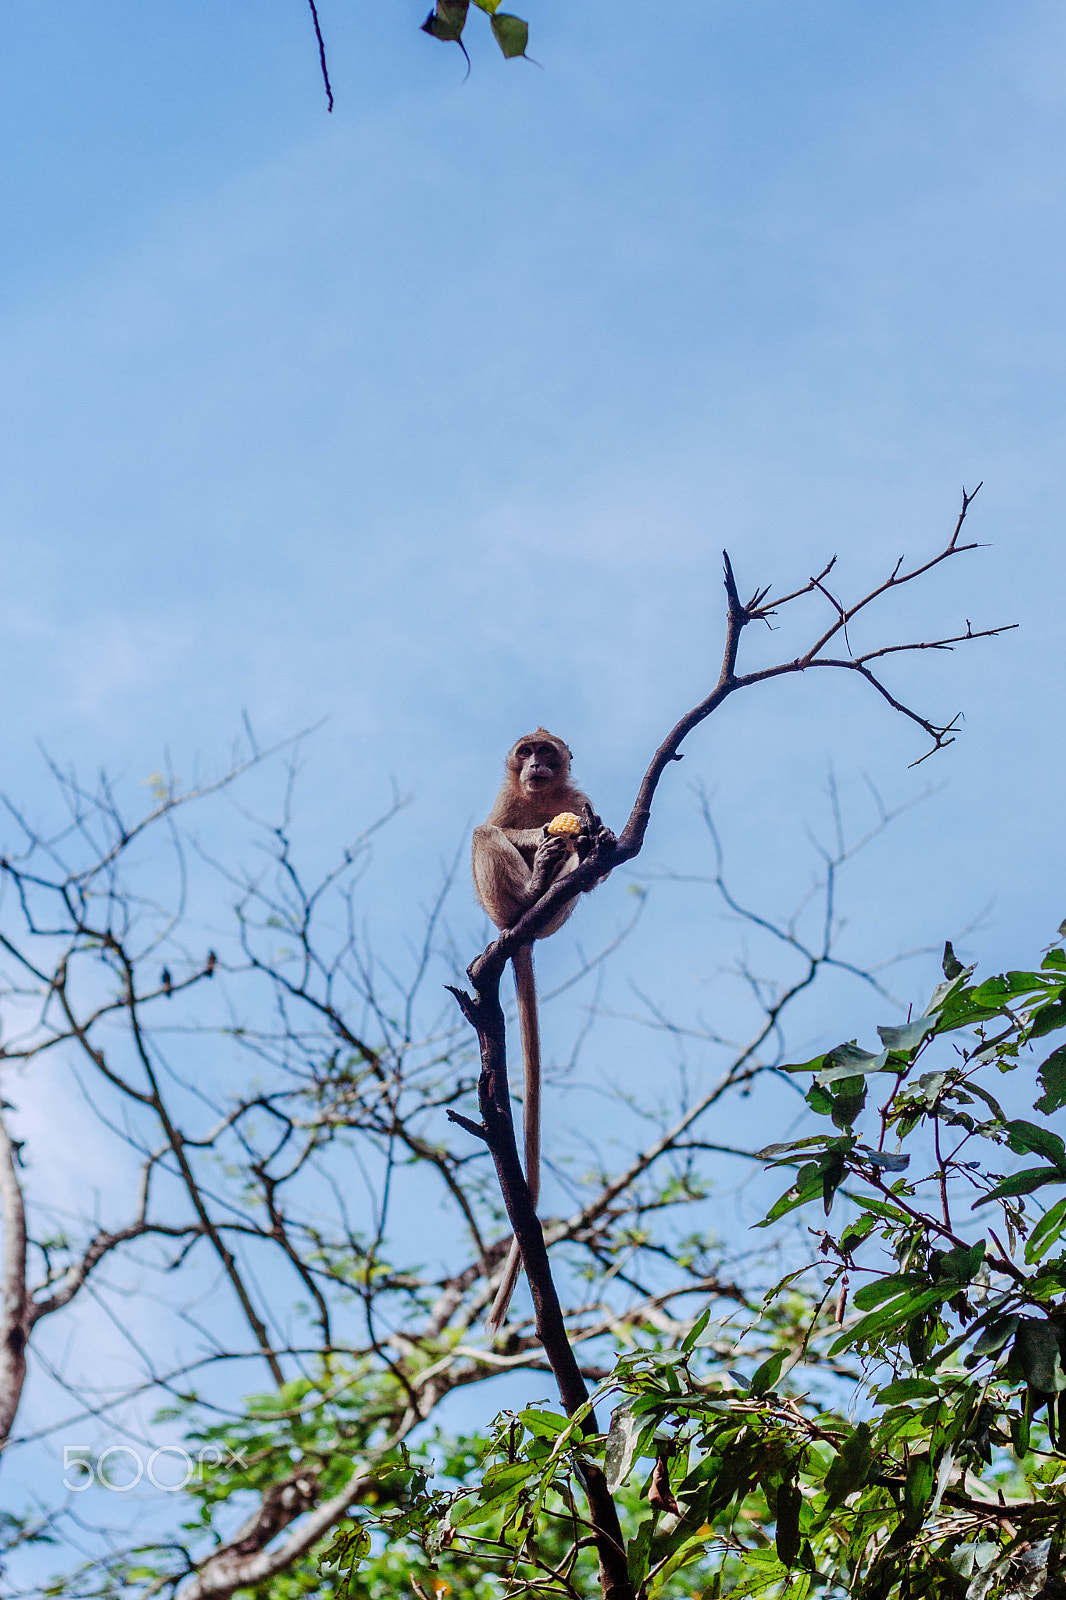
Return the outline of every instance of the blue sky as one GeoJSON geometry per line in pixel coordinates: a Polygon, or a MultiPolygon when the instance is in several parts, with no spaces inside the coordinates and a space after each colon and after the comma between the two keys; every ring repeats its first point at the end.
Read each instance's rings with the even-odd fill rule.
{"type": "MultiPolygon", "coordinates": [[[[691,785],[712,790],[740,888],[782,910],[805,888],[831,764],[857,828],[867,821],[866,778],[894,805],[937,786],[862,868],[850,906],[850,954],[871,960],[957,934],[990,905],[969,954],[1014,962],[1062,919],[1063,354],[1064,18],[1056,5],[676,4],[638,13],[595,0],[530,14],[537,67],[501,61],[480,15],[470,18],[472,64],[418,32],[422,5],[322,9],[338,108],[326,116],[309,16],[293,4],[6,8],[2,17],[2,262],[3,786],[37,816],[50,805],[38,742],[61,762],[117,773],[133,806],[166,750],[181,777],[223,768],[245,708],[264,741],[326,720],[308,748],[298,806],[308,853],[324,860],[383,807],[393,779],[415,802],[382,842],[373,910],[380,937],[403,941],[467,829],[491,804],[503,751],[538,721],[569,739],[577,771],[609,822],[624,820],[651,749],[716,676],[722,631],[720,548],[729,545],[743,587],[793,588],[836,551],[840,591],[852,594],[944,539],[964,485],[986,480],[971,516],[979,550],[889,604],[861,638],[873,641],[1018,620],[1020,631],[948,656],[900,662],[888,679],[933,715],[966,714],[958,743],[915,771],[924,738],[853,680],[784,681],[735,700],[691,739],[685,763],[667,774],[642,866],[688,871],[704,848],[691,785]]],[[[734,957],[736,936],[685,893],[662,895],[629,962],[643,977],[700,984],[734,957]]],[[[590,941],[627,914],[622,885],[610,885],[570,926],[590,941]]],[[[464,880],[451,913],[459,939],[475,943],[481,926],[464,880]]]]}
{"type": "MultiPolygon", "coordinates": [[[[417,32],[420,6],[322,10],[339,104],[326,117],[308,19],[299,5],[6,8],[3,19],[3,296],[4,782],[25,800],[36,791],[34,748],[141,777],[168,743],[178,769],[222,763],[244,707],[265,736],[329,718],[313,757],[306,806],[339,831],[381,799],[386,772],[419,799],[405,847],[420,869],[426,840],[451,842],[491,798],[500,752],[528,722],[559,726],[607,815],[623,816],[648,750],[713,673],[721,629],[718,550],[728,543],[744,581],[790,585],[838,550],[842,586],[855,587],[943,536],[963,484],[985,479],[973,530],[992,545],[914,599],[915,626],[1020,619],[1023,633],[902,674],[931,710],[966,710],[966,733],[933,774],[945,782],[937,893],[958,909],[992,895],[1043,925],[1063,908],[1031,882],[1055,809],[1061,617],[1063,18],[1054,5],[669,5],[653,18],[591,1],[531,17],[541,70],[499,60],[479,16],[471,20],[474,69],[417,32]]],[[[762,690],[694,740],[686,774],[715,784],[721,807],[768,820],[813,804],[828,760],[906,796],[916,738],[854,684],[762,690]]]]}
{"type": "MultiPolygon", "coordinates": [[[[936,786],[860,866],[849,905],[848,953],[865,960],[955,936],[988,907],[963,950],[993,965],[1032,954],[1062,918],[1064,367],[1066,17],[1058,3],[670,3],[658,7],[527,1],[536,66],[501,62],[479,15],[469,24],[473,68],[417,31],[427,2],[320,9],[338,106],[326,116],[310,19],[301,3],[52,4],[0,13],[2,706],[0,784],[36,816],[52,804],[36,745],[88,772],[107,765],[135,801],[167,748],[179,775],[222,769],[246,709],[264,741],[326,720],[308,747],[299,805],[307,853],[324,860],[384,807],[392,778],[415,801],[382,841],[372,909],[383,939],[403,942],[468,828],[490,806],[504,750],[538,721],[568,738],[579,775],[609,822],[624,820],[650,752],[717,675],[722,633],[720,549],[730,548],[742,587],[794,588],[837,551],[840,590],[851,595],[945,539],[964,484],[986,483],[971,513],[977,551],[889,605],[861,637],[872,641],[1018,621],[1016,634],[895,667],[889,680],[935,717],[966,712],[958,743],[915,772],[923,737],[851,680],[778,683],[738,699],[692,738],[684,765],[668,773],[642,865],[680,872],[707,865],[691,785],[712,789],[739,887],[763,905],[785,910],[807,884],[831,764],[857,828],[870,818],[865,777],[894,805],[936,786]]],[[[708,978],[737,955],[737,933],[690,892],[660,885],[621,966],[683,1014],[705,1002],[708,978]]],[[[608,937],[633,904],[608,884],[541,962],[561,974],[576,939],[608,937]]],[[[804,1046],[892,1019],[860,997],[846,1013],[806,1017],[804,1046]]],[[[464,879],[450,915],[472,954],[482,927],[464,879]]],[[[923,995],[936,964],[897,984],[905,1000],[923,995]]]]}

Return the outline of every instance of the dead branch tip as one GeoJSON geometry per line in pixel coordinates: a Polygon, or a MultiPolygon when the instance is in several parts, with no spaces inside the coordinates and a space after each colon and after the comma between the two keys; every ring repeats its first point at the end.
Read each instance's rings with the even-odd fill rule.
{"type": "Polygon", "coordinates": [[[488,1143],[488,1133],[484,1124],[476,1122],[453,1109],[448,1109],[446,1114],[448,1119],[474,1136],[488,1143]]]}

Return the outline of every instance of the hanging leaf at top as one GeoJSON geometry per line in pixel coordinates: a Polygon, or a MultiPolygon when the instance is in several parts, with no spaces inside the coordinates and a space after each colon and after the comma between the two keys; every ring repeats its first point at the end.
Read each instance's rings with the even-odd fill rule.
{"type": "Polygon", "coordinates": [[[528,42],[528,24],[516,16],[496,11],[491,18],[491,26],[502,53],[508,59],[525,56],[528,42]]]}
{"type": "MultiPolygon", "coordinates": [[[[468,16],[469,0],[435,0],[434,8],[421,26],[423,31],[442,41],[457,43],[466,58],[469,73],[470,61],[462,37],[468,16]]],[[[528,40],[528,25],[522,18],[498,11],[500,0],[474,0],[479,9],[488,14],[494,36],[504,57],[509,59],[526,56],[528,40]]]]}
{"type": "Polygon", "coordinates": [[[462,34],[467,18],[469,0],[436,0],[435,6],[421,26],[421,30],[442,41],[457,43],[467,63],[467,77],[471,68],[470,58],[462,39],[462,34]]]}

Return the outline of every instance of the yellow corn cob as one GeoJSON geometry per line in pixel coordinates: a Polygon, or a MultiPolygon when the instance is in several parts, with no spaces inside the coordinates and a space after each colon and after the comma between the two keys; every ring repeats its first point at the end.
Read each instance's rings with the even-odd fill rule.
{"type": "Polygon", "coordinates": [[[556,815],[548,825],[548,835],[562,835],[567,836],[578,835],[582,830],[582,823],[580,818],[572,812],[563,812],[556,815]]]}

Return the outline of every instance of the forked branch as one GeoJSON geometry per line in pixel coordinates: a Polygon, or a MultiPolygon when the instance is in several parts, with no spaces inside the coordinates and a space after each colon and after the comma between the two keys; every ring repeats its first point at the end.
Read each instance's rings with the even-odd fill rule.
{"type": "MultiPolygon", "coordinates": [[[[817,667],[831,667],[858,673],[895,710],[921,726],[933,743],[922,759],[953,741],[958,715],[940,725],[891,693],[869,664],[886,656],[928,649],[944,650],[972,640],[996,636],[1016,624],[955,632],[936,638],[901,641],[856,654],[847,635],[850,622],[886,594],[914,582],[951,557],[978,547],[959,540],[976,491],[964,494],[951,538],[937,554],[907,569],[902,556],[884,581],[847,606],[825,584],[836,563],[836,557],[806,583],[770,604],[770,586],[757,588],[747,603],[742,602],[728,552],[723,554],[727,605],[725,641],[719,679],[709,694],[678,721],[653,756],[624,829],[617,837],[604,827],[594,834],[588,854],[578,868],[557,882],[514,924],[499,935],[467,968],[473,992],[451,991],[480,1039],[481,1071],[478,1089],[482,1126],[449,1112],[453,1120],[485,1141],[493,1158],[510,1223],[519,1243],[536,1313],[537,1333],[557,1380],[564,1408],[572,1415],[587,1403],[588,1393],[566,1331],[540,1224],[519,1160],[510,1106],[504,1020],[498,988],[506,961],[545,927],[560,907],[641,851],[657,786],[668,765],[681,758],[680,748],[686,736],[738,690],[817,667]],[[810,595],[828,601],[834,616],[800,655],[745,674],[736,670],[744,631],[753,622],[764,622],[810,595]],[[840,638],[847,654],[826,655],[829,645],[840,638]]],[[[590,1466],[587,1487],[605,1597],[631,1596],[617,1514],[599,1470],[590,1466]]],[[[594,1432],[596,1421],[590,1413],[585,1427],[594,1432]]]]}

